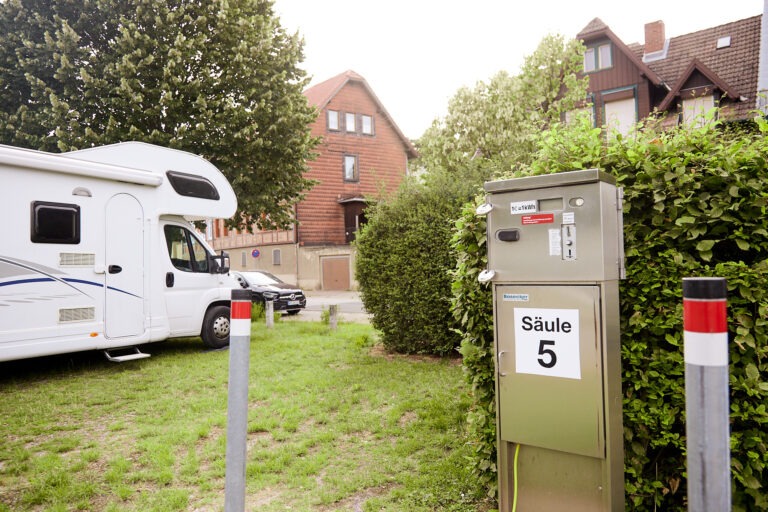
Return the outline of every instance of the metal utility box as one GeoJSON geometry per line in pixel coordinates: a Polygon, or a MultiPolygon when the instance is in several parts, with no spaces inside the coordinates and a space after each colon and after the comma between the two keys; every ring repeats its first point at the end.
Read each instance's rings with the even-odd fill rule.
{"type": "Polygon", "coordinates": [[[488,268],[480,277],[493,285],[494,303],[497,427],[500,511],[511,511],[513,501],[517,512],[576,511],[624,511],[618,280],[623,277],[623,252],[621,191],[612,177],[595,169],[485,183],[488,201],[477,212],[488,216],[488,268]]]}

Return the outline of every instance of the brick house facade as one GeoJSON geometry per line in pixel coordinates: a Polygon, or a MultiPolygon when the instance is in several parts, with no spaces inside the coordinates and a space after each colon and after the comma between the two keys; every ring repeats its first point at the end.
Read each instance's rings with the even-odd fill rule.
{"type": "Polygon", "coordinates": [[[311,134],[322,138],[306,177],[316,181],[315,185],[295,207],[296,224],[288,231],[262,231],[251,234],[224,230],[221,222],[213,228],[211,243],[215,249],[229,251],[232,270],[266,270],[306,289],[353,289],[357,287],[353,274],[355,250],[351,244],[359,227],[365,223],[365,211],[368,201],[394,193],[408,173],[408,161],[418,155],[413,144],[404,136],[364,78],[353,71],[348,71],[307,89],[304,93],[309,103],[317,108],[318,115],[311,127],[311,134]]]}

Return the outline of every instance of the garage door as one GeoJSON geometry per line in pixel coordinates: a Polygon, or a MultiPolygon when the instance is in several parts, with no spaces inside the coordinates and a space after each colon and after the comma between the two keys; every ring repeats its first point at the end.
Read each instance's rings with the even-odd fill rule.
{"type": "Polygon", "coordinates": [[[321,258],[322,286],[323,290],[348,290],[350,286],[350,260],[349,256],[330,256],[321,258]]]}

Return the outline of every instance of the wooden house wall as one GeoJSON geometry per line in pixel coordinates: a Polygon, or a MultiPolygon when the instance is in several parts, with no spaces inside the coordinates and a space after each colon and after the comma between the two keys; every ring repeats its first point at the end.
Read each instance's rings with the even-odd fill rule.
{"type": "Polygon", "coordinates": [[[636,87],[638,115],[641,119],[648,116],[651,111],[651,101],[652,87],[649,81],[644,78],[632,60],[612,44],[612,57],[613,67],[589,74],[589,90],[593,92],[596,112],[601,125],[604,120],[603,106],[604,100],[601,93],[605,91],[614,91],[629,87],[636,87]]]}

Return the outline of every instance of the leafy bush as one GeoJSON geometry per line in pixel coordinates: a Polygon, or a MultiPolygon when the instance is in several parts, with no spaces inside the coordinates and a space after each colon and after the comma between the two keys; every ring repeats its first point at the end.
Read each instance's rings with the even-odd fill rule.
{"type": "Polygon", "coordinates": [[[383,202],[368,210],[368,222],[359,233],[357,239],[356,276],[361,288],[361,298],[367,311],[372,314],[372,325],[382,332],[382,343],[389,349],[397,352],[445,355],[455,350],[459,343],[459,336],[451,330],[453,324],[450,312],[451,280],[449,273],[455,262],[449,248],[453,219],[465,197],[458,198],[449,190],[427,187],[419,183],[408,182],[391,201],[383,202]]]}
{"type": "Polygon", "coordinates": [[[481,271],[487,267],[486,218],[475,215],[475,206],[483,202],[479,195],[474,204],[470,203],[464,207],[456,224],[456,230],[451,242],[457,258],[452,287],[453,295],[451,309],[459,325],[462,338],[460,351],[463,357],[463,364],[472,392],[473,404],[467,414],[468,434],[474,457],[470,464],[480,485],[490,497],[496,493],[496,417],[493,351],[494,340],[492,295],[488,286],[479,283],[478,278],[481,271]]]}
{"type": "MultiPolygon", "coordinates": [[[[532,174],[598,167],[616,176],[625,193],[624,224],[627,277],[621,284],[622,367],[625,446],[625,484],[628,510],[685,510],[685,393],[682,345],[682,277],[717,276],[727,278],[730,357],[731,444],[733,487],[733,511],[768,510],[768,501],[763,488],[768,472],[768,378],[768,221],[765,216],[768,195],[766,156],[768,152],[767,123],[757,120],[760,133],[705,128],[657,133],[646,129],[631,139],[618,138],[602,144],[600,131],[587,126],[577,130],[558,127],[541,135],[538,159],[525,173],[532,174]]],[[[472,239],[484,241],[484,227],[466,212],[453,239],[454,247],[465,254],[459,258],[454,286],[454,315],[461,320],[463,335],[462,352],[469,357],[465,365],[475,391],[475,406],[469,419],[472,425],[493,425],[493,362],[489,339],[490,300],[476,298],[491,289],[481,291],[471,275],[484,266],[484,243],[471,244],[472,239]]],[[[489,486],[495,486],[495,438],[487,428],[475,428],[475,470],[489,486]]]]}

